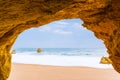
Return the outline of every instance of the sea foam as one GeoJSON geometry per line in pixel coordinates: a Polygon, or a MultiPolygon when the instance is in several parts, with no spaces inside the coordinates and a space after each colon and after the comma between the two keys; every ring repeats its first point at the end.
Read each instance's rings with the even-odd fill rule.
{"type": "Polygon", "coordinates": [[[93,56],[95,57],[89,56],[90,57],[86,56],[67,56],[53,55],[28,55],[16,54],[12,54],[12,62],[15,63],[31,64],[36,64],[45,65],[60,66],[84,66],[98,68],[113,68],[112,65],[108,64],[100,64],[100,61],[101,57],[97,57],[93,56]]]}

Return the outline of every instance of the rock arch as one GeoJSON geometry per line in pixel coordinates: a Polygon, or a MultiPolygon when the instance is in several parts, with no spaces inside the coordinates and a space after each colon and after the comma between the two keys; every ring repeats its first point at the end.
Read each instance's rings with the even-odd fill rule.
{"type": "Polygon", "coordinates": [[[118,0],[0,0],[0,80],[6,80],[8,77],[10,72],[11,64],[11,59],[10,50],[13,44],[20,33],[32,27],[38,27],[42,25],[46,24],[50,22],[62,19],[80,18],[84,21],[83,26],[92,31],[93,31],[96,37],[101,39],[103,40],[105,45],[108,50],[108,52],[112,61],[113,66],[116,71],[120,72],[120,26],[120,1],[118,0]]]}

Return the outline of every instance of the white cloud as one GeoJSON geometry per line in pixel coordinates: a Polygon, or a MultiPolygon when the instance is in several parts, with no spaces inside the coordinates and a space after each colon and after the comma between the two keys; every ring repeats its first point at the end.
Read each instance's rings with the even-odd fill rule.
{"type": "Polygon", "coordinates": [[[80,23],[74,23],[73,26],[83,30],[86,30],[85,26],[84,28],[80,23]]]}
{"type": "Polygon", "coordinates": [[[67,25],[69,23],[62,21],[58,21],[55,23],[62,25],[67,25]]]}
{"type": "Polygon", "coordinates": [[[55,32],[53,33],[62,34],[72,34],[72,32],[63,30],[58,29],[53,31],[55,32]]]}
{"type": "Polygon", "coordinates": [[[51,31],[51,28],[49,27],[42,27],[44,28],[40,28],[39,31],[42,32],[46,32],[47,30],[47,32],[51,31]]]}
{"type": "Polygon", "coordinates": [[[80,26],[82,24],[76,23],[73,24],[76,26],[80,26]]]}
{"type": "Polygon", "coordinates": [[[72,32],[63,30],[61,29],[49,27],[43,27],[38,30],[41,32],[48,32],[56,34],[72,34],[72,32]]]}

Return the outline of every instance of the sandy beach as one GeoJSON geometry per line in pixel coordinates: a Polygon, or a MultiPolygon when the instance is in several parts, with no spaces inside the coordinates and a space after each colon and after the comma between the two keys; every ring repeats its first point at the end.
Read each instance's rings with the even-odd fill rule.
{"type": "Polygon", "coordinates": [[[115,70],[111,69],[102,69],[98,68],[82,67],[83,66],[79,67],[67,67],[51,66],[41,65],[25,64],[20,64],[14,63],[12,66],[12,70],[10,76],[8,80],[119,80],[120,78],[120,74],[118,74],[115,70]]]}

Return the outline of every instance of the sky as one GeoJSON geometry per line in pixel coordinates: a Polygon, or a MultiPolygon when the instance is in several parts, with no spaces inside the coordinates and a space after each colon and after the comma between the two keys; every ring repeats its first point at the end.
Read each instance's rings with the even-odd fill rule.
{"type": "Polygon", "coordinates": [[[61,20],[53,22],[50,23],[43,26],[41,26],[38,28],[32,28],[28,30],[27,30],[20,34],[13,46],[13,48],[105,48],[105,47],[102,40],[98,39],[94,36],[93,32],[90,31],[83,27],[82,24],[83,22],[79,19],[69,19],[65,20],[61,20]]]}

